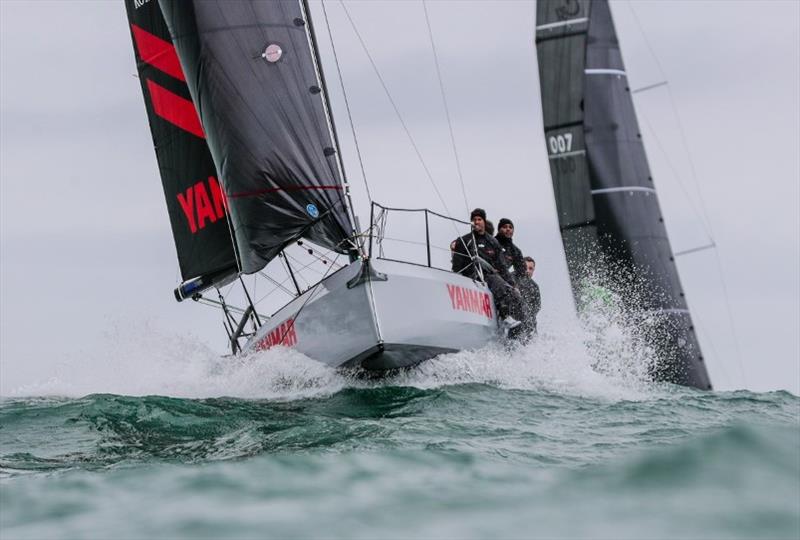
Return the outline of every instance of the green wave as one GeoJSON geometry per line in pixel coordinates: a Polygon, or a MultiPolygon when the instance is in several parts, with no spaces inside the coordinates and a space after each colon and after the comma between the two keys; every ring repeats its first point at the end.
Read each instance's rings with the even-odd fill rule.
{"type": "Polygon", "coordinates": [[[661,385],[639,400],[591,398],[542,390],[510,389],[490,384],[459,384],[426,389],[382,383],[344,389],[329,395],[294,400],[186,399],[95,394],[78,399],[35,398],[0,401],[0,527],[4,538],[210,537],[451,538],[797,538],[800,525],[800,399],[788,393],[708,393],[661,385]]]}
{"type": "Polygon", "coordinates": [[[734,447],[751,442],[737,437],[741,425],[797,425],[798,398],[788,393],[705,393],[672,388],[647,400],[609,402],[540,391],[503,389],[484,384],[463,384],[430,389],[396,386],[347,388],[329,396],[289,401],[232,399],[182,399],[159,396],[134,397],[104,394],[90,395],[80,399],[52,398],[7,399],[0,401],[0,465],[5,476],[76,468],[101,469],[123,464],[159,461],[191,463],[245,458],[261,454],[428,448],[455,451],[483,447],[521,459],[579,466],[604,460],[619,452],[671,444],[727,426],[734,447]]]}

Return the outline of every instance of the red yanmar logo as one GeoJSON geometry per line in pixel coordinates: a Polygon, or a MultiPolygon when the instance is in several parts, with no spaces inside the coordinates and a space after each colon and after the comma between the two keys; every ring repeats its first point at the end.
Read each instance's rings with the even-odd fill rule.
{"type": "Polygon", "coordinates": [[[296,345],[298,340],[293,319],[288,319],[269,332],[254,348],[258,351],[266,350],[278,345],[283,345],[289,347],[296,345]]]}
{"type": "Polygon", "coordinates": [[[215,177],[209,176],[206,182],[200,181],[190,187],[183,193],[178,193],[177,198],[187,220],[190,229],[193,234],[199,230],[205,228],[208,222],[214,223],[218,219],[223,219],[227,205],[224,193],[215,177]]]}
{"type": "Polygon", "coordinates": [[[491,319],[492,317],[492,305],[490,296],[487,293],[455,285],[447,284],[448,291],[451,301],[453,310],[460,310],[483,315],[491,319]]]}

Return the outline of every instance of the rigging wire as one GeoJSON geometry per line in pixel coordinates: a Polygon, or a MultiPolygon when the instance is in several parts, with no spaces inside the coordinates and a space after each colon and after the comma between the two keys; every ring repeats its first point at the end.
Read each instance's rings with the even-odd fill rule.
{"type": "MultiPolygon", "coordinates": [[[[288,278],[282,282],[280,282],[276,279],[269,275],[263,271],[259,271],[257,275],[259,275],[263,277],[275,285],[276,287],[281,289],[282,291],[291,296],[295,296],[295,293],[287,287],[285,287],[283,283],[288,280],[288,278]]],[[[254,296],[256,296],[255,291],[254,292],[254,296]]]]}
{"type": "Polygon", "coordinates": [[[647,85],[646,86],[631,90],[631,94],[634,94],[647,91],[664,86],[668,85],[668,81],[664,80],[659,82],[647,85]]]}
{"type": "MultiPolygon", "coordinates": [[[[207,306],[212,307],[216,309],[220,309],[221,305],[219,301],[214,300],[201,296],[195,300],[198,304],[207,306]]],[[[226,304],[229,311],[239,314],[244,314],[245,309],[239,307],[228,305],[226,304]]]]}
{"type": "Polygon", "coordinates": [[[422,0],[422,4],[425,15],[425,19],[434,59],[439,86],[449,130],[450,139],[455,160],[458,176],[467,213],[470,213],[470,206],[468,202],[465,185],[460,162],[458,154],[447,100],[436,47],[431,26],[426,0],[422,0]]]}
{"type": "Polygon", "coordinates": [[[728,317],[728,322],[731,328],[737,356],[737,364],[744,383],[746,384],[747,378],[741,357],[741,349],[737,335],[731,307],[727,285],[724,277],[720,255],[718,249],[713,249],[718,270],[720,277],[720,281],[723,289],[723,293],[728,317]]]}
{"type": "MultiPolygon", "coordinates": [[[[290,280],[290,276],[287,276],[283,281],[276,283],[285,291],[289,291],[290,296],[294,297],[298,296],[283,285],[290,280]]],[[[254,305],[257,305],[278,290],[278,288],[274,288],[255,302],[254,305]]],[[[297,273],[303,272],[317,261],[311,261],[297,270],[297,273]]],[[[331,268],[335,267],[340,254],[337,254],[332,263],[331,268]]],[[[334,252],[330,250],[324,253],[324,256],[334,252]]],[[[268,277],[265,273],[259,271],[259,274],[268,277]]],[[[274,278],[270,278],[274,282],[278,282],[274,278]]]]}
{"type": "MultiPolygon", "coordinates": [[[[305,274],[300,274],[298,270],[298,272],[296,272],[298,280],[302,280],[304,290],[308,289],[313,283],[312,279],[314,279],[314,276],[309,276],[305,274]]],[[[299,265],[303,265],[303,261],[300,260],[292,256],[288,253],[284,251],[284,256],[286,259],[287,263],[293,262],[299,265]]],[[[308,267],[309,272],[319,273],[316,269],[311,266],[308,267]]]]}
{"type": "MultiPolygon", "coordinates": [[[[320,288],[320,286],[324,280],[334,267],[331,265],[326,272],[322,279],[311,288],[311,292],[294,315],[290,317],[291,324],[287,326],[277,343],[282,344],[285,338],[291,330],[294,330],[296,322],[305,307],[314,297],[320,288]]],[[[334,259],[334,263],[338,260],[341,254],[337,254],[336,258],[334,259]]]]}
{"type": "MultiPolygon", "coordinates": [[[[324,280],[334,267],[333,263],[327,270],[320,281],[315,284],[310,290],[311,292],[302,304],[298,310],[291,318],[291,323],[284,331],[277,343],[282,344],[289,331],[293,330],[296,322],[306,305],[314,298],[324,280]]],[[[333,262],[336,263],[341,255],[342,254],[337,254],[337,255],[333,262]]],[[[278,289],[273,289],[273,292],[278,289]]],[[[240,308],[233,308],[238,310],[240,308]]]]}
{"type": "Polygon", "coordinates": [[[639,30],[662,78],[662,82],[639,89],[643,90],[661,85],[666,88],[671,107],[671,111],[676,121],[682,145],[690,167],[691,175],[693,181],[698,195],[701,211],[700,215],[713,241],[713,230],[705,208],[704,202],[697,178],[696,169],[688,145],[685,133],[670,86],[666,84],[667,78],[662,65],[644,30],[640,20],[630,0],[627,3],[639,30]]]}
{"type": "MultiPolygon", "coordinates": [[[[363,38],[358,30],[352,17],[343,0],[338,0],[341,6],[384,91],[420,162],[424,171],[445,211],[446,216],[453,220],[452,214],[433,177],[411,133],[400,112],[398,107],[389,90],[387,85],[380,72],[363,38]]],[[[440,88],[444,93],[440,73],[438,67],[438,60],[431,34],[431,41],[434,48],[434,58],[435,58],[440,81],[440,88]]],[[[455,149],[454,137],[452,137],[452,128],[445,100],[445,105],[449,126],[450,124],[451,138],[455,149]]],[[[461,180],[462,188],[466,203],[466,195],[459,165],[459,176],[461,180]]],[[[460,233],[455,223],[451,221],[454,230],[460,239],[460,233]]],[[[426,21],[428,24],[429,33],[431,32],[426,9],[426,21]]],[[[474,262],[475,256],[467,248],[467,250],[474,262]]],[[[326,24],[328,24],[327,10],[325,12],[326,24]]],[[[372,222],[368,228],[371,232],[373,226],[372,222]]],[[[351,126],[354,130],[354,125],[350,117],[351,126]]],[[[482,273],[479,267],[479,273],[482,279],[482,273]]],[[[343,81],[342,77],[340,71],[340,81],[343,81]]],[[[458,165],[458,158],[456,152],[456,160],[458,165]]],[[[323,8],[324,10],[324,0],[322,0],[323,8]]],[[[339,68],[337,60],[337,70],[339,68]]],[[[366,176],[364,176],[366,183],[366,176]]]]}
{"type": "MultiPolygon", "coordinates": [[[[244,281],[241,275],[239,275],[239,280],[242,286],[243,291],[249,305],[249,307],[252,311],[253,320],[253,324],[261,325],[260,319],[252,302],[252,298],[251,297],[244,281]]],[[[243,322],[239,324],[243,327],[243,322]]]]}
{"type": "Polygon", "coordinates": [[[448,207],[444,198],[439,190],[427,165],[424,160],[420,151],[391,94],[365,42],[357,28],[343,0],[338,0],[343,9],[357,38],[381,84],[385,93],[397,116],[399,121],[405,132],[436,194],[444,208],[448,216],[452,215],[448,207]]]}
{"type": "MultiPolygon", "coordinates": [[[[279,281],[262,270],[253,275],[253,296],[256,297],[257,276],[261,276],[276,286],[252,304],[257,305],[275,292],[280,290],[291,297],[297,297],[296,293],[284,285],[291,279],[288,275],[283,281],[279,281]]],[[[201,296],[197,301],[204,305],[219,307],[219,303],[201,296]]],[[[300,267],[297,271],[298,274],[310,268],[316,261],[312,261],[300,267]]],[[[240,314],[244,313],[244,309],[228,305],[228,309],[240,314]]],[[[315,256],[318,262],[328,260],[323,256],[315,256]]],[[[329,261],[331,268],[338,269],[334,259],[333,263],[329,261]]],[[[322,255],[327,255],[333,252],[328,250],[322,255]]],[[[293,257],[291,258],[296,262],[300,263],[302,262],[293,257]]],[[[315,270],[319,274],[323,273],[315,270]]],[[[282,267],[286,270],[285,266],[282,267]]]]}
{"type": "MultiPolygon", "coordinates": [[[[423,246],[428,246],[429,244],[426,242],[413,241],[394,237],[382,236],[381,238],[382,242],[387,240],[410,245],[423,246]]],[[[438,246],[434,245],[430,245],[432,249],[443,252],[449,252],[451,251],[449,247],[445,248],[438,246]]]]}
{"type": "MultiPolygon", "coordinates": [[[[323,255],[318,255],[314,249],[305,246],[302,241],[298,241],[297,244],[299,246],[307,253],[318,261],[322,262],[324,265],[333,264],[330,260],[323,255]]],[[[331,253],[330,250],[325,253],[331,253]]],[[[341,265],[338,266],[341,268],[341,265]]],[[[336,267],[336,265],[333,266],[336,267]]]]}
{"type": "Polygon", "coordinates": [[[709,249],[716,248],[716,244],[712,241],[711,243],[705,245],[692,248],[672,253],[675,257],[689,254],[709,249]]]}
{"type": "Polygon", "coordinates": [[[275,284],[281,286],[273,288],[256,301],[254,304],[257,305],[264,300],[269,297],[277,291],[282,290],[286,294],[293,298],[297,296],[295,292],[289,290],[283,285],[290,280],[287,276],[282,282],[278,282],[272,278],[270,279],[278,283],[275,284]]]}
{"type": "MultiPolygon", "coordinates": [[[[709,231],[705,231],[710,240],[710,244],[702,247],[684,251],[677,254],[686,254],[697,251],[703,250],[710,247],[714,247],[713,251],[715,256],[715,260],[725,303],[727,318],[733,338],[736,354],[737,364],[742,381],[746,384],[747,378],[741,357],[741,351],[738,339],[736,335],[736,330],[731,307],[727,285],[722,268],[722,266],[716,242],[709,231]]],[[[674,166],[670,160],[655,131],[645,114],[640,114],[658,147],[676,178],[680,187],[695,212],[696,210],[693,203],[674,166]]]]}
{"type": "MultiPolygon", "coordinates": [[[[690,167],[691,176],[695,184],[700,204],[702,218],[706,232],[712,243],[716,244],[712,227],[706,211],[704,202],[697,178],[696,169],[689,148],[683,126],[670,86],[666,84],[667,93],[671,107],[671,111],[675,119],[683,148],[690,167]]],[[[718,249],[713,249],[718,274],[723,291],[728,321],[732,335],[736,353],[737,365],[744,384],[747,380],[742,360],[741,350],[732,313],[728,290],[718,249]]],[[[666,79],[664,70],[644,30],[640,20],[630,0],[628,0],[627,4],[649,51],[661,75],[662,79],[666,79]]],[[[651,126],[651,132],[655,133],[651,126]]]]}
{"type": "MultiPolygon", "coordinates": [[[[285,256],[290,260],[296,263],[301,266],[304,262],[295,257],[287,253],[285,256]]],[[[309,267],[308,270],[312,271],[318,275],[323,275],[327,272],[323,272],[314,268],[309,267]]],[[[303,279],[305,282],[307,288],[308,286],[308,281],[304,276],[303,279]]]]}
{"type": "MultiPolygon", "coordinates": [[[[349,217],[351,221],[353,238],[358,236],[358,221],[355,211],[350,191],[350,186],[341,150],[340,143],[335,125],[335,120],[332,113],[328,89],[323,70],[310,10],[308,0],[299,0],[303,18],[307,22],[305,34],[311,51],[311,56],[317,80],[322,91],[322,104],[324,109],[329,135],[335,148],[335,159],[344,189],[344,197],[340,197],[339,202],[343,204],[345,212],[349,211],[349,217]]],[[[364,256],[363,245],[361,246],[354,246],[361,256],[364,256]]]]}
{"type": "MultiPolygon", "coordinates": [[[[696,319],[698,320],[693,321],[705,337],[706,341],[710,346],[712,351],[715,358],[721,358],[721,357],[716,348],[710,332],[702,325],[700,323],[700,319],[696,319]]],[[[718,362],[724,375],[730,386],[734,385],[733,379],[725,366],[725,362],[718,362]]]]}
{"type": "Polygon", "coordinates": [[[288,275],[291,279],[295,287],[296,291],[296,297],[303,293],[302,292],[295,276],[291,267],[283,252],[278,253],[278,257],[282,262],[284,264],[284,268],[288,275]]]}
{"type": "Polygon", "coordinates": [[[257,294],[257,275],[255,274],[252,276],[253,280],[252,278],[253,285],[252,283],[253,291],[253,296],[254,298],[257,294]]]}
{"type": "MultiPolygon", "coordinates": [[[[656,131],[650,122],[646,114],[640,111],[639,115],[643,120],[663,157],[676,180],[682,192],[695,214],[699,215],[697,208],[679,174],[659,138],[656,131]]],[[[704,233],[708,238],[709,244],[716,244],[710,230],[707,229],[703,220],[701,218],[701,223],[704,233]]]]}
{"type": "MultiPolygon", "coordinates": [[[[300,289],[303,290],[309,288],[309,280],[303,275],[298,272],[295,272],[295,278],[301,286],[300,289]]],[[[292,261],[293,261],[299,264],[303,263],[290,255],[284,251],[283,256],[288,267],[292,261]]],[[[308,269],[314,271],[314,269],[309,267],[308,269]]]]}
{"type": "Polygon", "coordinates": [[[349,103],[340,65],[331,29],[327,11],[325,4],[325,0],[322,0],[321,3],[328,34],[340,84],[353,139],[363,181],[365,186],[368,199],[371,205],[373,201],[359,145],[349,103]]]}

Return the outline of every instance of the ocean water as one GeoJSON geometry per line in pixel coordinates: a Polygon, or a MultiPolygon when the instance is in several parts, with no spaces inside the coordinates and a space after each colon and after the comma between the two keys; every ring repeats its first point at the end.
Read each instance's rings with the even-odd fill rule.
{"type": "Polygon", "coordinates": [[[248,358],[221,358],[193,342],[143,331],[149,338],[114,336],[104,355],[82,358],[39,383],[21,388],[0,400],[0,538],[572,538],[800,538],[800,398],[786,392],[703,392],[675,386],[650,384],[636,371],[636,352],[620,347],[600,364],[579,340],[544,334],[533,344],[511,352],[497,347],[439,357],[407,373],[379,381],[359,380],[326,368],[289,349],[273,349],[248,358]]]}

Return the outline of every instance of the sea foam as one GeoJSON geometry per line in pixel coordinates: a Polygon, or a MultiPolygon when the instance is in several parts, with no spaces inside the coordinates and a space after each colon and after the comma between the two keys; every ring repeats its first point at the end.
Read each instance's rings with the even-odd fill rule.
{"type": "Polygon", "coordinates": [[[14,389],[9,396],[54,396],[77,397],[94,393],[110,393],[122,395],[162,395],[186,398],[231,397],[287,400],[329,395],[347,387],[395,385],[425,388],[471,383],[488,384],[511,389],[535,389],[615,400],[640,400],[656,390],[646,380],[651,351],[635,342],[616,311],[605,309],[586,314],[580,322],[568,311],[550,313],[540,319],[540,332],[529,344],[510,346],[497,342],[478,349],[442,355],[413,369],[378,380],[364,379],[334,370],[291,349],[278,347],[245,356],[223,356],[194,336],[178,335],[159,328],[151,321],[115,321],[92,351],[65,359],[38,380],[14,389]]]}

